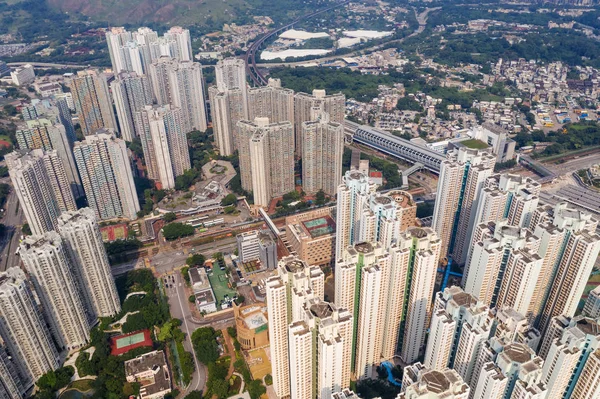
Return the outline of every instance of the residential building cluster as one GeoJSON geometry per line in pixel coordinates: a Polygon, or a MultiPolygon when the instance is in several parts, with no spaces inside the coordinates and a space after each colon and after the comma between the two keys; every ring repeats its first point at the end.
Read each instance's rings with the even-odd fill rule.
{"type": "Polygon", "coordinates": [[[267,86],[250,88],[246,81],[245,62],[241,59],[229,58],[218,62],[216,66],[216,86],[210,87],[209,93],[215,140],[221,155],[228,156],[237,151],[239,156],[242,188],[253,193],[255,206],[268,207],[272,199],[295,190],[295,158],[302,158],[302,182],[304,191],[308,194],[314,194],[321,190],[329,195],[334,195],[341,176],[341,168],[344,135],[343,126],[345,97],[341,94],[328,95],[324,90],[315,90],[313,94],[297,93],[281,87],[281,81],[270,78],[267,86]]]}
{"type": "Polygon", "coordinates": [[[0,335],[2,342],[0,349],[0,395],[9,398],[22,398],[42,375],[61,366],[62,352],[84,347],[90,341],[90,328],[98,322],[98,318],[114,316],[121,311],[121,305],[102,238],[94,211],[89,208],[69,210],[61,213],[55,221],[53,230],[35,233],[24,238],[18,248],[24,271],[17,267],[13,267],[0,274],[0,335]]]}
{"type": "MultiPolygon", "coordinates": [[[[399,398],[423,398],[436,397],[469,399],[510,398],[594,398],[598,395],[600,319],[600,293],[595,289],[588,297],[582,315],[577,316],[578,305],[600,250],[600,238],[596,232],[598,220],[564,202],[550,205],[540,202],[541,184],[525,176],[493,173],[494,165],[505,158],[500,152],[494,155],[495,142],[491,140],[489,149],[474,149],[462,145],[448,151],[447,160],[442,163],[432,228],[418,226],[413,212],[400,197],[402,192],[377,193],[375,184],[360,170],[348,170],[337,190],[334,256],[334,301],[324,301],[323,276],[318,260],[299,250],[279,261],[276,275],[265,280],[274,386],[277,397],[348,398],[356,394],[349,390],[351,380],[374,379],[385,363],[405,365],[399,398]],[[436,276],[440,267],[463,271],[460,286],[440,286],[436,276]]],[[[286,221],[286,243],[293,242],[295,237],[310,236],[311,221],[328,217],[324,209],[286,221]]]]}

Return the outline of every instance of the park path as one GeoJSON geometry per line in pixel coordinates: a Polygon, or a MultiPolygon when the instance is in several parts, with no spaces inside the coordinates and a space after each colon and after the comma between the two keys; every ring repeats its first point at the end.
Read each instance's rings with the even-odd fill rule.
{"type": "Polygon", "coordinates": [[[233,344],[233,340],[228,333],[226,328],[225,328],[221,330],[223,335],[226,346],[227,346],[227,350],[230,356],[230,363],[228,372],[227,377],[227,381],[233,375],[234,369],[234,363],[237,359],[236,358],[235,349],[233,344]]]}

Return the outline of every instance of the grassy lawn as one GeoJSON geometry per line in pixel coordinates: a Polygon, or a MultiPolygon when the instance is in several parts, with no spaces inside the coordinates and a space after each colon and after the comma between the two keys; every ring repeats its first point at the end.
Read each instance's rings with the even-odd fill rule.
{"type": "Polygon", "coordinates": [[[476,149],[484,149],[489,147],[487,144],[482,141],[474,139],[468,139],[470,140],[461,141],[460,143],[465,146],[469,148],[476,149]]]}
{"type": "Polygon", "coordinates": [[[84,392],[89,390],[92,389],[92,379],[83,379],[75,381],[74,381],[70,384],[69,388],[77,389],[78,390],[84,392]]]}

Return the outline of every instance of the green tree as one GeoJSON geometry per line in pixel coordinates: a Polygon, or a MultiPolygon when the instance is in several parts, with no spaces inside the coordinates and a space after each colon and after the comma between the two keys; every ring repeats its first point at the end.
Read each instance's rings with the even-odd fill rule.
{"type": "Polygon", "coordinates": [[[202,399],[203,397],[202,391],[193,390],[195,391],[191,391],[188,395],[186,395],[184,399],[202,399]]]}
{"type": "Polygon", "coordinates": [[[247,389],[252,399],[256,399],[260,398],[260,396],[266,393],[266,389],[265,387],[260,380],[253,380],[248,384],[247,389]]]}
{"type": "Polygon", "coordinates": [[[229,388],[229,384],[227,380],[221,379],[215,381],[214,382],[212,386],[212,393],[218,397],[220,399],[224,399],[228,397],[229,388]]]}
{"type": "Polygon", "coordinates": [[[223,198],[221,202],[221,205],[225,207],[226,206],[228,206],[236,204],[237,200],[237,196],[234,194],[229,194],[223,198]]]}
{"type": "Polygon", "coordinates": [[[267,374],[266,376],[265,374],[264,380],[266,385],[269,386],[273,384],[273,378],[271,374],[267,374]]]}
{"type": "Polygon", "coordinates": [[[23,224],[22,229],[21,228],[23,234],[26,235],[31,235],[32,233],[30,227],[28,223],[24,223],[26,224],[23,224]]]}
{"type": "Polygon", "coordinates": [[[194,229],[191,225],[175,222],[167,225],[163,227],[163,234],[166,240],[171,241],[182,237],[189,236],[194,234],[194,229]]]}
{"type": "Polygon", "coordinates": [[[166,223],[170,223],[177,219],[177,217],[175,213],[171,212],[164,214],[163,219],[166,223]]]}
{"type": "Polygon", "coordinates": [[[203,266],[205,262],[205,257],[201,254],[194,254],[186,259],[186,264],[189,266],[203,266]]]}
{"type": "Polygon", "coordinates": [[[77,369],[79,376],[82,377],[90,375],[94,375],[96,371],[94,365],[90,360],[90,356],[88,352],[83,351],[80,352],[76,361],[75,365],[77,369]]]}
{"type": "Polygon", "coordinates": [[[219,355],[218,345],[216,340],[217,334],[215,330],[211,327],[204,327],[195,330],[191,338],[193,346],[197,356],[198,360],[207,365],[214,362],[218,359],[219,355]]]}
{"type": "Polygon", "coordinates": [[[316,205],[324,205],[326,200],[326,196],[323,190],[322,189],[318,191],[316,195],[316,205]]]}

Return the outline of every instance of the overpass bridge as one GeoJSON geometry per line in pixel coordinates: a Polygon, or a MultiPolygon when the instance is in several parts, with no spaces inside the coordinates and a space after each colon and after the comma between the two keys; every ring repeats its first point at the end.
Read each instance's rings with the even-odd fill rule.
{"type": "Polygon", "coordinates": [[[408,140],[397,137],[385,131],[346,120],[344,122],[346,141],[354,141],[414,164],[422,164],[417,167],[429,170],[434,173],[439,174],[441,164],[446,158],[443,154],[425,147],[419,146],[413,143],[408,140]]]}

